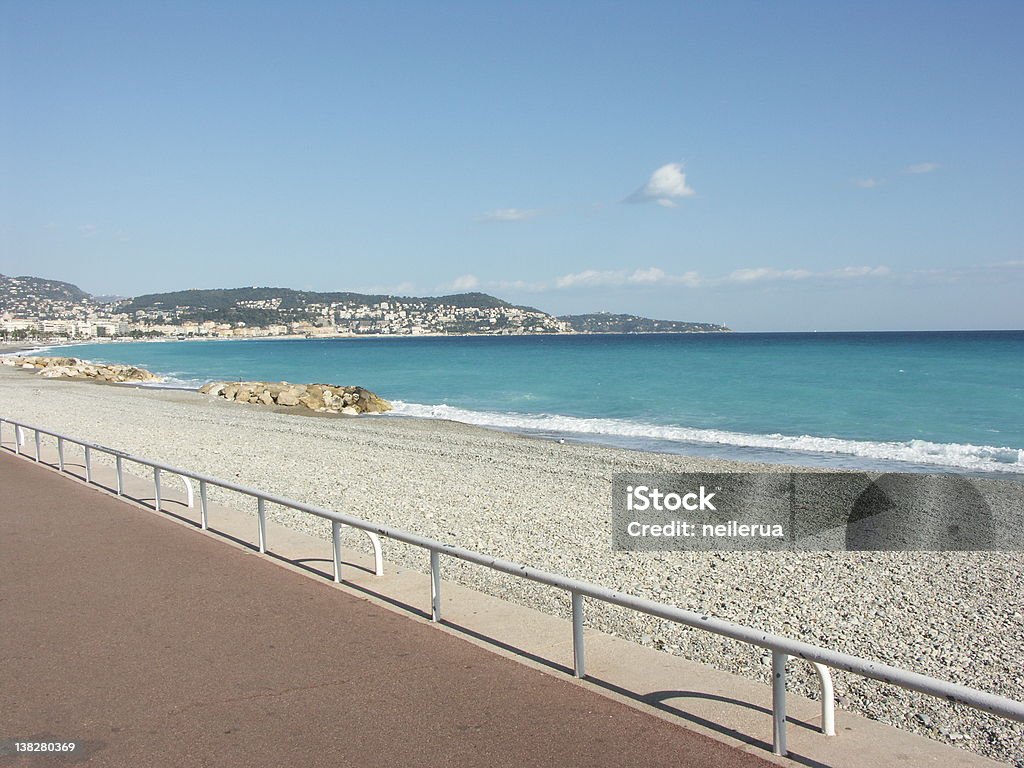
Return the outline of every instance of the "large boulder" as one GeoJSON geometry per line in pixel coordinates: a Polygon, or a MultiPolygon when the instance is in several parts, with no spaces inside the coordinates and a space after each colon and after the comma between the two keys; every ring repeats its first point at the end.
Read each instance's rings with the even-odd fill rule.
{"type": "Polygon", "coordinates": [[[227,385],[225,382],[221,382],[213,381],[215,382],[210,382],[202,386],[199,390],[200,393],[205,394],[210,394],[216,396],[222,396],[227,385]]]}
{"type": "Polygon", "coordinates": [[[391,404],[374,393],[360,387],[354,387],[352,394],[356,396],[352,404],[356,409],[363,413],[378,413],[392,410],[391,404]]]}
{"type": "Polygon", "coordinates": [[[277,395],[276,404],[283,406],[296,406],[300,404],[300,397],[305,391],[304,387],[293,386],[284,389],[277,395]]]}
{"type": "Polygon", "coordinates": [[[318,384],[313,384],[306,387],[306,393],[299,397],[300,403],[311,410],[317,411],[326,410],[327,408],[324,397],[325,386],[318,384]]]}

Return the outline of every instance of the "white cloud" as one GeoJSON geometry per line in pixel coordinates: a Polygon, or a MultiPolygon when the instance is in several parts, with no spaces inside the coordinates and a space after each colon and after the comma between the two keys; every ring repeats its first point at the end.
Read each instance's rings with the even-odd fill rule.
{"type": "Polygon", "coordinates": [[[457,291],[472,291],[476,289],[480,286],[480,281],[474,274],[466,274],[456,278],[451,284],[450,289],[457,291]]]}
{"type": "Polygon", "coordinates": [[[670,163],[660,167],[654,171],[645,185],[626,198],[626,202],[637,203],[654,202],[664,207],[676,207],[678,199],[692,196],[696,194],[694,190],[687,185],[685,172],[681,163],[670,163]]]}
{"type": "Polygon", "coordinates": [[[579,287],[609,287],[636,285],[641,286],[678,284],[696,286],[701,282],[697,272],[688,272],[677,275],[669,274],[655,266],[643,269],[627,270],[609,270],[605,271],[589,270],[564,275],[555,279],[553,288],[560,289],[579,287]]]}
{"type": "Polygon", "coordinates": [[[624,278],[624,272],[608,271],[585,270],[580,272],[563,275],[555,279],[555,287],[560,289],[581,286],[592,286],[621,285],[624,278]]]}
{"type": "Polygon", "coordinates": [[[632,270],[585,270],[560,276],[548,287],[534,286],[538,290],[559,290],[586,287],[661,286],[677,286],[692,287],[726,285],[741,285],[775,281],[840,280],[890,276],[891,270],[885,266],[850,266],[832,270],[816,271],[800,268],[779,269],[770,267],[740,268],[720,277],[704,277],[695,271],[673,274],[656,267],[640,268],[632,270]]]}
{"type": "Polygon", "coordinates": [[[79,227],[80,234],[84,237],[91,237],[97,234],[99,228],[94,224],[84,224],[79,227]]]}
{"type": "Polygon", "coordinates": [[[638,284],[644,284],[648,283],[653,284],[664,281],[669,277],[662,269],[655,267],[650,267],[646,269],[638,269],[634,271],[630,277],[631,281],[638,284]]]}
{"type": "Polygon", "coordinates": [[[541,211],[537,209],[503,208],[487,212],[481,215],[478,220],[482,222],[492,223],[493,222],[517,222],[527,220],[540,215],[541,211]]]}
{"type": "Polygon", "coordinates": [[[742,283],[750,283],[771,280],[799,280],[814,276],[811,271],[800,269],[793,269],[781,270],[765,267],[759,268],[746,268],[735,270],[721,280],[725,282],[742,283]]]}
{"type": "Polygon", "coordinates": [[[884,277],[891,274],[891,270],[885,266],[849,266],[837,269],[821,271],[813,271],[805,269],[778,269],[766,267],[737,269],[721,279],[708,281],[712,283],[726,283],[749,284],[758,282],[787,280],[792,281],[813,279],[824,280],[865,278],[872,277],[884,277]]]}
{"type": "Polygon", "coordinates": [[[908,165],[904,168],[904,172],[910,174],[924,174],[932,172],[940,168],[939,163],[929,162],[925,162],[921,163],[908,165]]]}
{"type": "Polygon", "coordinates": [[[887,266],[883,266],[870,267],[866,266],[848,267],[821,273],[823,277],[846,279],[865,277],[883,277],[891,275],[891,271],[887,266]]]}
{"type": "Polygon", "coordinates": [[[561,275],[549,280],[526,281],[522,280],[482,281],[472,274],[463,275],[444,287],[445,290],[467,291],[472,290],[529,292],[534,293],[601,288],[656,288],[679,287],[689,288],[750,285],[767,282],[800,281],[832,282],[872,278],[899,277],[886,266],[851,266],[819,271],[797,268],[754,267],[737,269],[723,276],[706,277],[695,271],[671,273],[654,266],[631,269],[606,270],[588,269],[561,275]]]}
{"type": "MultiPolygon", "coordinates": [[[[818,286],[849,284],[858,281],[892,280],[902,282],[936,282],[953,283],[962,280],[1004,278],[1024,273],[1024,258],[1004,261],[953,267],[896,271],[885,265],[857,265],[821,270],[800,268],[750,267],[736,269],[721,276],[705,276],[695,271],[673,273],[656,266],[611,270],[587,269],[544,280],[480,280],[473,274],[462,275],[441,289],[458,291],[481,290],[495,292],[546,293],[558,291],[581,291],[604,288],[628,288],[650,289],[679,287],[686,288],[738,288],[774,283],[800,283],[818,286]]],[[[411,294],[413,290],[410,283],[394,289],[360,289],[360,292],[411,294]]]]}
{"type": "Polygon", "coordinates": [[[858,179],[853,182],[857,187],[864,189],[870,189],[878,187],[884,183],[884,179],[879,179],[872,177],[867,178],[858,179]]]}

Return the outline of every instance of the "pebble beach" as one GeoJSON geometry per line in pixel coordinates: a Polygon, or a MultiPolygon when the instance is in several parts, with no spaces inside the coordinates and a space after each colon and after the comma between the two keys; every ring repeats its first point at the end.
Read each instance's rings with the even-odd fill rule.
{"type": "MultiPolygon", "coordinates": [[[[1024,701],[1020,656],[1024,646],[1024,553],[750,553],[612,552],[610,506],[612,474],[620,472],[789,471],[787,467],[638,452],[533,438],[446,421],[384,416],[298,415],[278,408],[234,403],[190,391],[38,378],[19,370],[0,367],[0,414],[151,458],[352,514],[513,561],[591,581],[615,589],[1024,701]]],[[[1018,766],[1024,766],[1024,725],[836,671],[839,707],[1018,766]]],[[[609,606],[587,606],[589,626],[767,683],[771,659],[758,649],[609,606]]],[[[445,562],[444,576],[472,588],[567,617],[569,603],[564,593],[457,562],[445,562]]],[[[385,540],[384,560],[426,571],[424,552],[385,540]]],[[[329,527],[302,514],[271,508],[269,514],[281,523],[330,538],[329,527]]],[[[792,689],[814,698],[817,686],[810,670],[793,663],[792,689]]]]}

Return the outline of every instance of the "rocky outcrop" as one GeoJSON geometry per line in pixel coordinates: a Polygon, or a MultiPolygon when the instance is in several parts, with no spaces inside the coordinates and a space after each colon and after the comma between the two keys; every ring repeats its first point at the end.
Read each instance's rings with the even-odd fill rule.
{"type": "Polygon", "coordinates": [[[164,379],[144,369],[127,365],[92,363],[69,357],[18,356],[0,358],[0,364],[34,373],[44,378],[67,378],[116,383],[133,382],[159,382],[164,379]]]}
{"type": "Polygon", "coordinates": [[[323,384],[290,384],[286,382],[228,382],[218,381],[209,383],[200,388],[200,392],[234,402],[292,407],[302,407],[312,411],[353,415],[364,413],[378,413],[392,410],[391,404],[368,390],[355,386],[338,386],[323,384]]]}

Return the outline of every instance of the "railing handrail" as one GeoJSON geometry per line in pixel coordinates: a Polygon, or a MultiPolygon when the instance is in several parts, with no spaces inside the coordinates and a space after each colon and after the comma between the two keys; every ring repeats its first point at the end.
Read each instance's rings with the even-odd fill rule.
{"type": "MultiPolygon", "coordinates": [[[[386,537],[428,550],[432,556],[432,591],[440,588],[435,556],[442,554],[587,597],[772,650],[774,661],[783,655],[797,657],[816,664],[845,671],[964,705],[1010,719],[1024,722],[1024,703],[976,689],[759,630],[703,614],[656,602],[573,578],[512,562],[382,524],[268,493],[236,483],[193,472],[0,416],[0,427],[7,423],[119,457],[162,471],[166,471],[272,503],[302,511],[341,524],[386,537]]],[[[781,746],[776,732],[775,753],[785,754],[784,733],[781,746]]],[[[435,620],[439,618],[439,599],[432,599],[435,620]]],[[[777,691],[779,674],[775,673],[773,686],[777,691]]],[[[576,672],[581,676],[582,662],[579,658],[576,672]]],[[[784,671],[781,685],[784,692],[784,671]]]]}

